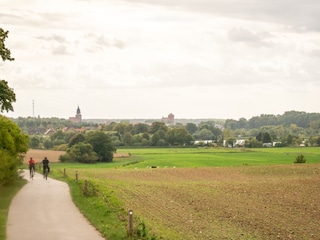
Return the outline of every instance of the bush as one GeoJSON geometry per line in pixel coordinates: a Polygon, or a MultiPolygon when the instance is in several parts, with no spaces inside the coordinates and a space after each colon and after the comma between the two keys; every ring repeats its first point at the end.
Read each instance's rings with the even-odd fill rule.
{"type": "Polygon", "coordinates": [[[301,154],[296,157],[296,161],[293,163],[305,163],[306,161],[306,157],[305,159],[304,155],[301,154]]]}

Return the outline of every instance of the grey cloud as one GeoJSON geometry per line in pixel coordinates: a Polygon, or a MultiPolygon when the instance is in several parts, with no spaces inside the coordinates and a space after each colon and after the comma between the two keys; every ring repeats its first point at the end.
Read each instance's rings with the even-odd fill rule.
{"type": "Polygon", "coordinates": [[[228,36],[229,40],[236,42],[248,43],[254,46],[269,46],[269,45],[266,41],[267,38],[271,37],[271,35],[269,33],[265,32],[254,33],[246,29],[240,28],[234,28],[228,31],[228,36]]]}
{"type": "Polygon", "coordinates": [[[55,34],[52,35],[47,37],[45,36],[39,36],[35,38],[44,40],[53,41],[51,40],[56,41],[60,43],[65,43],[66,41],[65,37],[55,34]]]}
{"type": "Polygon", "coordinates": [[[52,49],[52,54],[55,55],[67,55],[69,54],[67,50],[67,47],[64,45],[61,44],[56,47],[52,49]]]}
{"type": "Polygon", "coordinates": [[[320,49],[315,49],[310,52],[309,53],[310,56],[315,57],[320,57],[320,49]]]}
{"type": "MultiPolygon", "coordinates": [[[[248,20],[271,22],[292,27],[292,29],[320,31],[320,23],[319,19],[320,13],[320,1],[316,0],[280,0],[282,1],[274,0],[223,0],[225,1],[217,0],[186,0],[182,1],[164,0],[134,0],[138,3],[162,5],[172,9],[181,10],[185,10],[195,12],[206,12],[206,13],[248,20]]],[[[132,3],[132,0],[127,0],[127,1],[132,3]]]]}
{"type": "Polygon", "coordinates": [[[86,34],[85,37],[90,43],[88,50],[89,52],[93,52],[106,48],[114,47],[120,49],[121,49],[125,48],[125,43],[122,41],[118,39],[111,39],[107,38],[103,35],[97,35],[90,33],[91,34],[86,34]]]}

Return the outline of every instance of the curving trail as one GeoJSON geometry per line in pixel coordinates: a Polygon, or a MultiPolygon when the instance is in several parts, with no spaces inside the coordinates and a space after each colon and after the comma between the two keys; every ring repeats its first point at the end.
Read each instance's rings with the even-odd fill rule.
{"type": "Polygon", "coordinates": [[[29,180],[29,172],[25,170],[24,177],[30,181],[16,194],[12,201],[9,210],[7,226],[7,240],[32,240],[36,239],[51,240],[104,240],[102,236],[87,220],[79,211],[72,201],[68,186],[66,183],[52,179],[48,177],[48,180],[43,179],[41,174],[36,173],[33,180],[29,180]]]}

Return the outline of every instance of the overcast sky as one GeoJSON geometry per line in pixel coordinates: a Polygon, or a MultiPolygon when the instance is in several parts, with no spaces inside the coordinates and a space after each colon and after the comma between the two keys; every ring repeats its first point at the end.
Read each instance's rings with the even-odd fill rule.
{"type": "Polygon", "coordinates": [[[84,119],[95,118],[160,118],[172,113],[178,118],[231,118],[236,120],[243,117],[248,119],[261,114],[282,114],[286,111],[320,112],[319,98],[320,90],[320,0],[131,0],[57,0],[53,1],[35,0],[0,0],[0,27],[9,31],[9,37],[6,41],[6,46],[10,49],[15,61],[0,62],[0,79],[5,79],[15,91],[17,101],[13,104],[15,112],[3,113],[8,117],[31,116],[68,118],[74,116],[79,105],[84,119]]]}

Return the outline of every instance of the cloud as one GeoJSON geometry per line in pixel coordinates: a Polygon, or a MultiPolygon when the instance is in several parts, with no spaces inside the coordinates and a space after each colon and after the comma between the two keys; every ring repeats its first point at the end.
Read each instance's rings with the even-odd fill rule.
{"type": "MultiPolygon", "coordinates": [[[[227,16],[236,19],[240,19],[254,21],[258,21],[274,23],[290,26],[292,30],[299,31],[303,30],[314,31],[320,31],[319,13],[320,9],[320,1],[316,0],[284,0],[280,1],[274,0],[242,0],[241,3],[237,0],[187,0],[183,1],[161,0],[135,0],[136,3],[153,4],[164,6],[171,9],[183,11],[207,13],[213,15],[227,16]]],[[[131,0],[127,0],[127,2],[132,2],[131,0]]]]}
{"type": "Polygon", "coordinates": [[[179,116],[195,117],[215,114],[219,117],[232,116],[246,117],[250,114],[260,114],[273,109],[277,113],[293,108],[297,102],[306,109],[319,109],[313,98],[319,92],[320,34],[317,30],[320,1],[274,0],[236,0],[187,0],[183,1],[171,0],[109,0],[82,1],[74,0],[41,1],[31,0],[11,0],[4,3],[0,21],[6,25],[1,26],[10,32],[7,44],[16,60],[9,63],[0,63],[0,77],[8,80],[17,93],[19,110],[24,111],[22,106],[23,102],[30,102],[30,96],[37,98],[37,104],[44,102],[48,99],[56,99],[60,111],[53,111],[55,102],[52,101],[50,108],[43,106],[42,115],[61,116],[62,109],[68,108],[73,112],[79,103],[88,117],[89,111],[99,117],[110,116],[150,116],[165,115],[167,111],[179,116]],[[103,114],[105,103],[114,101],[103,114]]]}
{"type": "Polygon", "coordinates": [[[254,46],[261,46],[268,47],[271,45],[265,40],[271,36],[270,34],[266,32],[254,33],[246,29],[240,28],[234,28],[228,31],[228,37],[231,41],[238,42],[246,43],[250,44],[254,46]]]}
{"type": "Polygon", "coordinates": [[[67,47],[65,45],[61,44],[52,49],[52,54],[55,55],[67,55],[69,54],[67,50],[67,47]]]}

